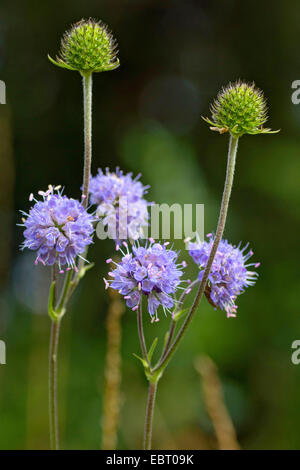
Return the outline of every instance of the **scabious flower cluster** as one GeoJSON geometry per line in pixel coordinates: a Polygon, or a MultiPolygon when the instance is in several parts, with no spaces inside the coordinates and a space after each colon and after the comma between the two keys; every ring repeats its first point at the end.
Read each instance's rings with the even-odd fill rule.
{"type": "Polygon", "coordinates": [[[118,167],[115,172],[111,173],[108,168],[104,174],[99,168],[97,176],[91,178],[89,190],[90,194],[90,202],[97,205],[97,216],[101,218],[103,224],[107,231],[109,238],[114,239],[118,245],[122,239],[136,240],[142,236],[142,226],[146,226],[148,219],[148,202],[143,198],[150,186],[143,186],[139,180],[140,175],[133,179],[132,173],[124,174],[118,167]]]}
{"type": "MultiPolygon", "coordinates": [[[[116,264],[116,268],[108,274],[114,279],[109,281],[104,279],[106,287],[110,287],[117,290],[123,295],[128,307],[135,311],[142,300],[142,296],[146,296],[148,304],[148,311],[153,321],[158,321],[157,310],[160,305],[167,311],[174,306],[174,294],[180,283],[180,278],[183,273],[180,268],[185,264],[176,264],[178,254],[176,251],[167,248],[168,242],[163,244],[157,243],[152,239],[149,239],[150,243],[144,247],[136,245],[132,247],[132,253],[129,252],[127,243],[123,241],[123,245],[127,248],[127,253],[122,252],[123,256],[120,263],[116,264]]],[[[110,258],[107,262],[113,262],[110,258]]]]}
{"type": "Polygon", "coordinates": [[[93,216],[87,213],[82,204],[78,201],[63,195],[60,190],[60,186],[54,188],[50,185],[47,191],[39,191],[39,195],[43,196],[43,200],[39,201],[34,198],[32,193],[28,200],[36,202],[27,214],[21,211],[24,216],[22,220],[25,227],[24,235],[25,240],[21,247],[22,249],[27,248],[31,250],[37,251],[36,263],[40,262],[45,265],[52,265],[57,262],[61,273],[64,273],[62,266],[68,265],[67,270],[73,268],[77,270],[75,263],[76,257],[83,253],[87,245],[92,244],[93,224],[93,216]]]}
{"type": "MultiPolygon", "coordinates": [[[[236,316],[237,307],[235,303],[237,296],[243,292],[245,288],[254,284],[258,273],[246,269],[250,266],[258,267],[261,263],[254,263],[246,264],[247,260],[254,254],[251,250],[245,254],[248,244],[241,250],[240,245],[236,247],[232,245],[226,240],[221,240],[215,257],[211,269],[205,294],[209,301],[215,308],[219,308],[226,311],[228,317],[236,316]]],[[[209,257],[213,243],[213,236],[209,234],[209,241],[190,243],[189,248],[189,254],[200,268],[199,278],[201,282],[203,276],[205,267],[209,257]]]]}

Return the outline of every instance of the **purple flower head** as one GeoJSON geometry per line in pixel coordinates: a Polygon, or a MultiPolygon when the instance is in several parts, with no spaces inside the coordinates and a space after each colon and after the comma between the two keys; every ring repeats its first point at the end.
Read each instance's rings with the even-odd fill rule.
{"type": "MultiPolygon", "coordinates": [[[[232,245],[226,240],[222,240],[219,245],[217,252],[212,265],[205,294],[210,303],[215,307],[226,311],[228,317],[236,316],[237,307],[235,303],[237,296],[243,292],[245,288],[254,284],[258,275],[257,273],[246,269],[250,266],[258,267],[261,263],[254,263],[246,264],[247,260],[254,254],[251,250],[245,254],[244,253],[247,248],[248,244],[241,250],[240,245],[236,247],[232,245]]],[[[213,243],[214,237],[209,233],[209,241],[198,242],[189,244],[189,254],[200,268],[199,278],[201,282],[213,243]]]]}
{"type": "Polygon", "coordinates": [[[143,198],[150,186],[143,186],[139,180],[140,174],[132,180],[132,173],[124,174],[118,167],[113,174],[107,168],[105,174],[99,168],[97,176],[91,178],[89,191],[90,193],[90,203],[98,205],[97,213],[107,231],[109,238],[114,239],[118,245],[122,239],[136,240],[142,236],[142,226],[147,224],[148,218],[148,210],[147,210],[149,203],[143,198]]]}
{"type": "Polygon", "coordinates": [[[75,263],[76,257],[83,253],[87,245],[92,244],[93,222],[93,216],[87,213],[82,204],[78,201],[68,197],[59,192],[60,186],[53,188],[50,184],[49,189],[45,192],[40,190],[38,194],[44,197],[42,201],[35,200],[32,193],[29,199],[36,202],[27,214],[21,211],[27,218],[22,219],[25,228],[24,233],[25,240],[22,245],[21,249],[28,248],[37,252],[36,263],[40,262],[45,265],[52,265],[57,262],[61,273],[62,271],[61,266],[68,265],[68,270],[72,268],[77,269],[75,263]]]}
{"type": "MultiPolygon", "coordinates": [[[[164,310],[168,310],[172,308],[174,304],[174,294],[180,283],[180,278],[183,274],[180,268],[183,264],[176,264],[178,253],[171,249],[167,248],[168,242],[164,244],[156,243],[152,238],[149,243],[144,247],[136,245],[132,247],[132,253],[129,252],[127,242],[122,242],[127,250],[126,254],[122,251],[123,256],[120,263],[116,264],[116,268],[108,274],[114,279],[108,281],[104,279],[106,286],[117,290],[124,296],[127,306],[133,310],[136,310],[142,300],[142,295],[146,296],[148,304],[148,311],[153,321],[158,321],[157,312],[158,308],[161,304],[164,310]]],[[[110,258],[107,262],[111,262],[110,258]]]]}

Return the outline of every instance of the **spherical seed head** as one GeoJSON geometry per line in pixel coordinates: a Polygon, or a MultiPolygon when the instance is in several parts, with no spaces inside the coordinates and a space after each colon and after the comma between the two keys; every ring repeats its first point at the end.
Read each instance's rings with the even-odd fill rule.
{"type": "Polygon", "coordinates": [[[105,24],[100,21],[90,20],[83,20],[73,25],[71,29],[64,34],[61,43],[61,48],[59,56],[54,60],[49,56],[49,60],[60,67],[78,71],[83,74],[95,72],[100,72],[112,70],[119,66],[119,60],[116,56],[117,52],[117,44],[111,33],[105,24]]]}
{"type": "Polygon", "coordinates": [[[239,137],[245,134],[255,134],[279,132],[264,128],[262,127],[267,120],[267,106],[262,91],[256,88],[254,83],[249,84],[239,81],[231,83],[220,92],[217,98],[211,107],[212,119],[204,119],[212,126],[211,129],[222,133],[229,132],[235,137],[239,137]]]}

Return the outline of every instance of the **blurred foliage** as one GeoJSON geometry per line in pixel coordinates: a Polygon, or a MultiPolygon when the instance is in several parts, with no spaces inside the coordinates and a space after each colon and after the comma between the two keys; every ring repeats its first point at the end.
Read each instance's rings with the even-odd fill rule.
{"type": "MultiPolygon", "coordinates": [[[[152,185],[148,196],[157,202],[205,203],[205,232],[215,229],[226,164],[227,137],[215,135],[201,119],[221,86],[238,78],[253,81],[265,92],[270,108],[268,126],[282,129],[280,134],[272,136],[246,136],[241,139],[235,181],[226,234],[233,243],[249,240],[261,265],[257,285],[239,299],[238,317],[232,320],[203,301],[199,313],[160,384],[154,426],[154,448],[212,448],[213,430],[205,410],[198,376],[193,366],[194,358],[201,353],[211,356],[218,367],[227,405],[242,448],[300,448],[300,368],[291,363],[291,342],[299,337],[299,190],[299,148],[300,107],[291,103],[291,83],[300,76],[300,58],[298,47],[300,5],[298,1],[280,2],[252,1],[251,5],[235,0],[212,2],[205,0],[87,0],[83,2],[67,0],[46,2],[2,0],[0,8],[0,77],[7,85],[7,105],[0,105],[1,219],[0,337],[7,342],[7,364],[0,367],[0,449],[48,448],[48,400],[47,396],[49,320],[46,315],[46,301],[49,271],[41,267],[34,267],[32,254],[19,253],[18,247],[22,240],[22,231],[13,225],[19,221],[18,209],[29,210],[28,194],[53,184],[64,184],[68,195],[79,197],[82,169],[82,104],[80,75],[61,70],[48,63],[47,54],[57,53],[61,35],[70,24],[84,17],[99,17],[110,26],[119,43],[121,68],[109,74],[96,74],[94,81],[94,151],[93,168],[121,166],[124,170],[143,173],[143,183],[152,185]]],[[[112,243],[97,241],[88,254],[97,264],[83,280],[63,321],[59,362],[59,392],[62,447],[70,449],[99,449],[101,438],[101,416],[105,346],[105,322],[109,302],[101,281],[108,268],[104,261],[112,252],[112,243]]],[[[135,316],[128,310],[122,318],[123,340],[122,419],[119,434],[119,448],[140,448],[147,391],[142,369],[131,353],[138,352],[135,316]]],[[[169,321],[162,314],[159,324],[145,324],[149,340],[165,331],[169,321]]],[[[196,276],[196,268],[189,265],[188,276],[196,276]]],[[[183,244],[177,241],[176,245],[185,257],[183,244]]]]}

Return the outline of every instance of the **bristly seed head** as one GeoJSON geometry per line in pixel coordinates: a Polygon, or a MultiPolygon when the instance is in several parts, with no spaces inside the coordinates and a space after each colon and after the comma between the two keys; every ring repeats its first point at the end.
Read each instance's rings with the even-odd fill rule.
{"type": "Polygon", "coordinates": [[[263,92],[256,88],[254,83],[250,84],[245,83],[240,80],[234,83],[231,83],[218,94],[217,98],[211,106],[212,119],[202,118],[211,125],[210,129],[222,133],[229,132],[233,137],[239,137],[245,134],[251,134],[272,133],[279,132],[266,128],[262,128],[267,119],[267,107],[263,92]]]}
{"type": "Polygon", "coordinates": [[[117,44],[111,33],[105,24],[100,21],[96,21],[93,19],[85,20],[83,19],[72,26],[72,28],[64,34],[61,43],[61,49],[59,54],[55,60],[48,56],[49,60],[57,66],[71,70],[79,71],[82,75],[94,72],[100,72],[112,70],[119,66],[119,60],[117,57],[117,44]]]}

